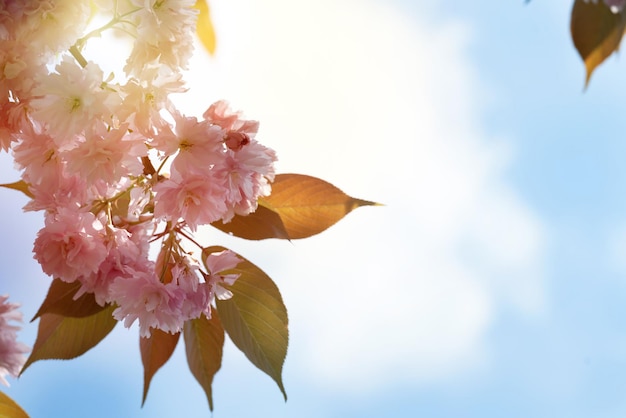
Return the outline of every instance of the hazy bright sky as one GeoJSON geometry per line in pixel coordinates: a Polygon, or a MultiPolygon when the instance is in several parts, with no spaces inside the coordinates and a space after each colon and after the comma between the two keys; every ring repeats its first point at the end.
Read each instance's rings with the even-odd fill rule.
{"type": "MultiPolygon", "coordinates": [[[[218,37],[218,54],[210,59],[199,52],[188,78],[191,90],[177,102],[187,114],[200,115],[212,101],[223,98],[262,124],[258,139],[278,151],[279,171],[309,174],[328,180],[352,196],[384,203],[384,207],[358,209],[325,233],[308,240],[289,242],[244,242],[207,229],[202,238],[206,243],[227,245],[260,266],[277,282],[289,310],[291,341],[283,375],[289,401],[285,403],[272,380],[254,368],[232,344],[227,342],[223,367],[214,380],[214,417],[608,417],[626,416],[626,175],[624,127],[626,66],[615,56],[597,70],[587,91],[583,93],[584,69],[568,37],[571,0],[494,2],[486,0],[466,2],[379,0],[211,0],[218,37]]],[[[143,375],[138,349],[138,331],[120,326],[100,345],[78,360],[37,362],[7,391],[34,417],[209,417],[207,400],[187,368],[182,344],[154,380],[144,409],[140,408],[143,375]]],[[[31,318],[44,297],[49,281],[32,258],[32,240],[42,224],[42,214],[20,213],[26,200],[11,190],[0,190],[3,239],[1,292],[22,303],[25,316],[31,318]]],[[[1,183],[18,178],[6,157],[0,171],[1,183]]],[[[32,346],[36,333],[36,324],[26,324],[19,338],[32,346]]]]}

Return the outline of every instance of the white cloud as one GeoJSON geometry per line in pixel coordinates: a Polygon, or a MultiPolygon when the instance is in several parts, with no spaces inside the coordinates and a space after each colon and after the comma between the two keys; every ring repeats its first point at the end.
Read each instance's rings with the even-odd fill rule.
{"type": "MultiPolygon", "coordinates": [[[[292,244],[226,242],[268,270],[279,283],[290,311],[293,340],[287,367],[317,378],[333,390],[357,391],[399,381],[428,382],[472,370],[484,360],[486,331],[501,304],[527,315],[541,312],[543,301],[541,257],[542,228],[538,220],[503,177],[510,152],[496,140],[485,141],[480,111],[489,94],[476,76],[466,51],[472,30],[458,22],[432,25],[425,20],[413,21],[382,1],[232,1],[212,5],[219,35],[216,59],[195,59],[190,94],[202,100],[224,98],[261,122],[260,140],[278,150],[281,172],[300,172],[324,178],[354,196],[386,203],[386,207],[358,210],[321,236],[292,244]]],[[[180,104],[190,113],[201,114],[196,100],[180,104]]]]}

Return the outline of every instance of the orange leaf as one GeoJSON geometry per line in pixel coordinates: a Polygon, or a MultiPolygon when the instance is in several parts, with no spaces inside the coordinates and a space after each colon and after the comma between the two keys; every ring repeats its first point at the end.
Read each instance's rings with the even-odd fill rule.
{"type": "Polygon", "coordinates": [[[602,1],[593,2],[584,0],[576,0],[571,13],[571,33],[573,42],[585,64],[586,70],[586,77],[585,86],[589,83],[590,77],[597,66],[618,49],[626,26],[626,9],[615,13],[602,1]]]}
{"type": "Polygon", "coordinates": [[[361,206],[379,205],[376,203],[354,198],[347,195],[339,189],[326,181],[310,176],[298,174],[281,174],[276,176],[270,196],[259,201],[259,203],[277,213],[280,217],[288,234],[289,238],[294,239],[306,238],[319,233],[333,225],[354,209],[361,206]]]}
{"type": "Polygon", "coordinates": [[[216,47],[216,37],[215,32],[210,15],[210,12],[208,4],[206,0],[197,0],[194,6],[199,11],[196,30],[198,36],[205,49],[212,55],[215,53],[216,47]]]}
{"type": "Polygon", "coordinates": [[[82,318],[69,318],[54,314],[43,314],[40,318],[37,337],[32,351],[21,372],[22,374],[29,365],[38,360],[51,359],[70,359],[80,356],[95,346],[108,335],[118,322],[111,315],[116,306],[109,306],[97,314],[82,318]]]}
{"type": "Polygon", "coordinates": [[[27,413],[14,401],[8,396],[0,391],[0,417],[7,418],[29,418],[27,413]]]}
{"type": "Polygon", "coordinates": [[[77,318],[91,316],[105,309],[105,307],[101,306],[96,303],[93,293],[86,293],[74,300],[74,296],[81,286],[80,282],[67,283],[57,278],[52,281],[47,296],[39,309],[31,321],[46,313],[59,315],[67,317],[73,317],[77,318]]]}
{"type": "Polygon", "coordinates": [[[221,367],[224,341],[224,330],[217,313],[214,309],[209,320],[202,314],[200,318],[187,321],[184,326],[184,337],[188,364],[192,373],[205,392],[209,403],[210,410],[213,411],[212,387],[212,383],[214,376],[221,367]]]}
{"type": "Polygon", "coordinates": [[[19,191],[23,193],[28,197],[30,198],[34,198],[33,194],[30,192],[28,184],[22,180],[12,183],[10,183],[0,184],[0,188],[1,187],[7,188],[19,191]]]}
{"type": "Polygon", "coordinates": [[[231,233],[235,236],[251,240],[260,240],[269,238],[290,239],[281,218],[277,212],[260,205],[255,212],[245,216],[236,216],[229,222],[225,224],[220,221],[215,222],[211,225],[227,233],[231,233]]]}
{"type": "Polygon", "coordinates": [[[150,338],[140,338],[140,349],[144,371],[144,385],[142,403],[142,407],[145,402],[151,381],[154,375],[170,358],[179,340],[180,333],[172,334],[152,328],[150,338]]]}

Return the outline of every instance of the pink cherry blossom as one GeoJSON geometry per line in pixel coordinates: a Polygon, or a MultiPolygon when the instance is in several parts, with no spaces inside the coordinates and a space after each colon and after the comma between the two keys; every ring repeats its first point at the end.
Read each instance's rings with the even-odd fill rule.
{"type": "Polygon", "coordinates": [[[122,121],[129,122],[131,130],[136,130],[147,136],[152,137],[157,127],[167,124],[160,112],[169,104],[168,95],[172,93],[180,93],[185,91],[181,74],[171,71],[165,67],[154,64],[146,64],[141,75],[141,79],[133,78],[129,79],[127,83],[119,88],[123,96],[123,100],[117,111],[117,117],[122,121]]]}
{"type": "Polygon", "coordinates": [[[189,29],[195,25],[197,10],[193,9],[196,0],[130,0],[133,4],[141,8],[135,16],[138,22],[137,30],[139,35],[148,42],[155,44],[164,39],[170,40],[174,40],[188,35],[189,29]]]}
{"type": "Polygon", "coordinates": [[[227,209],[225,202],[226,189],[221,185],[205,175],[193,173],[183,176],[176,172],[172,172],[172,177],[159,183],[152,188],[155,193],[155,203],[154,214],[156,218],[176,222],[182,218],[193,232],[198,225],[209,224],[221,218],[225,213],[227,209]]]}
{"type": "Polygon", "coordinates": [[[96,119],[105,120],[109,119],[113,108],[119,104],[121,98],[117,92],[103,88],[103,72],[96,63],[90,62],[83,68],[71,58],[66,56],[56,68],[56,72],[40,78],[34,92],[39,97],[32,100],[33,116],[44,122],[59,147],[68,144],[75,134],[79,133],[92,124],[96,119]]]}
{"type": "Polygon", "coordinates": [[[179,332],[183,326],[185,318],[182,313],[182,305],[185,295],[184,291],[172,283],[164,284],[159,281],[153,269],[146,271],[136,271],[129,277],[116,279],[109,288],[111,298],[118,306],[112,314],[118,321],[124,321],[125,327],[129,327],[138,319],[141,337],[149,337],[151,333],[150,328],[156,328],[171,333],[179,332]]]}
{"type": "Polygon", "coordinates": [[[238,151],[242,149],[246,145],[250,144],[250,138],[248,134],[242,132],[232,131],[228,131],[224,138],[224,142],[228,149],[234,151],[238,151]]]}
{"type": "Polygon", "coordinates": [[[233,112],[230,108],[228,102],[222,100],[212,104],[204,113],[203,117],[212,124],[218,125],[226,131],[233,131],[247,134],[252,139],[258,131],[259,125],[259,121],[243,120],[241,112],[233,112]]]}
{"type": "Polygon", "coordinates": [[[172,278],[172,282],[177,284],[179,288],[185,292],[185,297],[181,309],[183,316],[188,319],[193,319],[198,318],[203,313],[210,318],[210,305],[213,299],[213,290],[211,286],[204,282],[199,281],[201,273],[199,265],[188,257],[184,257],[171,268],[172,278]]]}
{"type": "MultiPolygon", "coordinates": [[[[24,206],[24,211],[36,211],[45,210],[51,213],[56,213],[63,208],[67,208],[73,211],[83,206],[88,199],[88,190],[84,179],[77,175],[70,176],[66,174],[64,169],[60,166],[59,171],[48,170],[47,175],[42,177],[38,182],[29,185],[29,190],[34,197],[28,204],[24,206]]],[[[51,168],[56,166],[49,166],[51,168]]]]}
{"type": "Polygon", "coordinates": [[[167,155],[171,155],[178,151],[172,167],[180,172],[206,172],[220,159],[223,148],[223,140],[224,132],[220,127],[211,125],[205,121],[199,121],[194,117],[189,117],[182,115],[176,111],[172,111],[175,124],[174,132],[169,126],[163,126],[153,142],[153,146],[167,155]]]}
{"type": "Polygon", "coordinates": [[[138,222],[140,219],[148,204],[151,203],[151,194],[149,188],[140,186],[138,187],[133,187],[129,192],[129,198],[128,209],[125,217],[113,220],[116,222],[120,221],[123,222],[138,222]]]}
{"type": "Polygon", "coordinates": [[[242,119],[241,113],[231,111],[227,101],[218,101],[210,106],[203,115],[206,121],[215,126],[219,126],[225,131],[222,140],[226,150],[220,154],[223,158],[211,168],[216,172],[215,177],[219,178],[227,191],[226,202],[228,209],[223,218],[224,223],[230,221],[235,214],[244,216],[255,211],[257,207],[257,201],[259,197],[269,195],[271,189],[269,184],[274,178],[274,164],[277,159],[274,151],[260,144],[255,138],[259,126],[258,122],[242,119]]]}
{"type": "Polygon", "coordinates": [[[58,213],[46,216],[45,225],[38,233],[34,244],[34,257],[40,264],[45,273],[71,283],[81,276],[87,276],[97,272],[100,265],[105,259],[107,254],[103,233],[103,226],[92,213],[66,208],[60,208],[58,213]]]}
{"type": "Polygon", "coordinates": [[[36,9],[34,13],[29,14],[28,19],[27,33],[23,34],[33,46],[43,53],[49,53],[54,54],[68,49],[81,35],[87,24],[90,13],[89,0],[42,0],[32,1],[28,3],[36,3],[36,9]]]}
{"type": "Polygon", "coordinates": [[[14,159],[17,167],[24,170],[22,176],[24,180],[31,184],[39,183],[45,178],[58,176],[64,169],[64,164],[59,155],[58,148],[53,139],[48,133],[44,132],[42,127],[38,124],[24,124],[19,133],[20,141],[13,147],[14,155],[14,159]]]}
{"type": "Polygon", "coordinates": [[[186,292],[182,307],[182,312],[186,319],[194,319],[198,318],[204,314],[207,318],[211,318],[211,304],[214,299],[214,289],[212,285],[206,282],[200,282],[194,291],[190,292],[186,292]]]}
{"type": "Polygon", "coordinates": [[[104,240],[107,250],[107,256],[101,264],[96,272],[89,275],[80,276],[81,287],[74,297],[78,297],[85,293],[93,293],[97,303],[103,306],[106,303],[112,301],[109,290],[112,283],[119,278],[130,278],[138,271],[148,271],[153,267],[152,263],[148,260],[148,254],[141,240],[132,239],[132,233],[128,230],[109,226],[104,240]]]}
{"type": "Polygon", "coordinates": [[[228,299],[232,297],[232,292],[223,286],[225,285],[232,286],[240,275],[241,274],[222,274],[224,271],[234,269],[242,261],[232,250],[225,250],[223,251],[209,254],[205,262],[208,270],[207,283],[213,287],[214,293],[217,298],[223,300],[228,299]]]}
{"type": "Polygon", "coordinates": [[[224,186],[227,190],[227,205],[229,210],[224,217],[225,222],[229,221],[235,213],[243,216],[256,211],[258,197],[267,196],[272,192],[269,182],[274,180],[274,163],[277,159],[274,151],[260,144],[255,139],[249,143],[241,146],[237,151],[229,150],[225,153],[225,157],[220,165],[215,168],[217,174],[222,180],[224,186]]]}
{"type": "Polygon", "coordinates": [[[24,106],[18,103],[8,101],[0,104],[0,114],[4,115],[0,120],[0,149],[4,151],[8,151],[12,144],[18,140],[20,136],[19,132],[27,123],[24,106]]]}
{"type": "Polygon", "coordinates": [[[18,34],[18,30],[24,26],[28,16],[32,15],[36,9],[37,3],[33,0],[16,1],[6,0],[2,0],[0,3],[0,39],[15,39],[18,34]]]}
{"type": "Polygon", "coordinates": [[[77,145],[64,153],[63,157],[67,162],[67,171],[71,174],[78,174],[88,183],[94,183],[98,180],[110,184],[120,180],[124,176],[136,176],[140,174],[143,168],[139,157],[147,155],[147,149],[142,136],[127,132],[128,124],[123,125],[116,129],[108,129],[102,122],[96,122],[81,140],[77,141],[77,145]]]}
{"type": "Polygon", "coordinates": [[[186,292],[195,292],[200,282],[201,273],[199,264],[193,260],[188,256],[183,256],[172,266],[171,270],[172,278],[172,282],[176,283],[178,286],[186,292]]]}
{"type": "Polygon", "coordinates": [[[143,38],[138,37],[131,53],[123,70],[129,75],[140,77],[147,63],[156,62],[166,66],[174,71],[178,71],[181,69],[187,69],[187,64],[193,52],[193,42],[191,37],[186,37],[182,40],[174,39],[173,40],[161,38],[157,43],[146,42],[143,38]]]}
{"type": "Polygon", "coordinates": [[[5,376],[10,375],[14,377],[18,376],[26,359],[23,355],[31,350],[25,345],[17,341],[17,332],[20,328],[10,323],[14,321],[22,322],[22,314],[16,310],[20,305],[7,302],[8,296],[0,296],[0,382],[7,386],[10,386],[5,376]]]}
{"type": "Polygon", "coordinates": [[[19,97],[23,102],[32,96],[32,90],[37,84],[36,80],[40,77],[47,75],[45,63],[39,51],[35,49],[24,39],[0,39],[0,94],[4,97],[9,97],[8,92],[19,97]]]}
{"type": "Polygon", "coordinates": [[[196,20],[197,10],[193,9],[194,0],[131,0],[133,4],[140,8],[133,16],[136,23],[137,37],[131,54],[124,69],[128,75],[140,76],[146,63],[157,61],[175,71],[187,68],[187,63],[193,51],[193,30],[196,20]]]}

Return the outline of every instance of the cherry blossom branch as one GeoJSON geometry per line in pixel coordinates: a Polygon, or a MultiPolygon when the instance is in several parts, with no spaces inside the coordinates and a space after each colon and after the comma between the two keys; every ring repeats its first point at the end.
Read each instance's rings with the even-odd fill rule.
{"type": "Polygon", "coordinates": [[[69,51],[73,57],[74,57],[81,67],[85,68],[87,65],[87,61],[81,53],[77,45],[74,45],[70,47],[69,51]]]}

